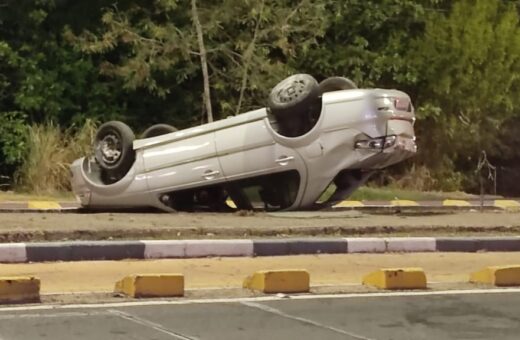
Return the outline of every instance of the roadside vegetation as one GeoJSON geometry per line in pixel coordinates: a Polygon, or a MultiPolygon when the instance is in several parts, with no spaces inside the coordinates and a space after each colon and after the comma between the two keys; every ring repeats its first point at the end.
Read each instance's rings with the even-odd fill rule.
{"type": "Polygon", "coordinates": [[[354,192],[352,196],[349,197],[349,200],[374,201],[381,200],[381,201],[404,200],[420,201],[427,200],[461,199],[469,199],[476,196],[469,195],[463,192],[446,192],[424,191],[418,191],[388,187],[380,188],[382,187],[364,186],[354,192]]]}
{"type": "MultiPolygon", "coordinates": [[[[409,192],[436,191],[480,191],[480,177],[484,178],[482,188],[487,192],[520,196],[520,138],[517,132],[520,127],[520,44],[519,5],[514,1],[490,0],[281,0],[224,0],[218,1],[184,0],[124,1],[104,0],[89,2],[46,0],[28,2],[0,1],[0,186],[11,190],[50,194],[69,190],[68,163],[88,151],[96,122],[120,119],[132,126],[138,133],[154,123],[166,123],[183,128],[222,118],[262,106],[272,86],[291,73],[308,73],[320,80],[333,75],[348,76],[361,87],[382,87],[402,89],[411,95],[416,109],[419,153],[413,160],[383,172],[372,180],[368,187],[388,187],[409,192]],[[484,151],[489,161],[479,168],[484,151]],[[488,171],[496,171],[496,180],[488,171]]],[[[401,193],[398,198],[411,197],[401,193]]]]}
{"type": "MultiPolygon", "coordinates": [[[[420,191],[412,189],[405,189],[393,186],[376,186],[372,184],[359,187],[347,200],[368,201],[384,201],[401,200],[422,201],[433,200],[431,201],[450,199],[456,199],[465,200],[479,197],[459,191],[455,192],[429,191],[420,191]]],[[[324,202],[334,193],[335,187],[332,183],[317,201],[324,202]]]]}
{"type": "MultiPolygon", "coordinates": [[[[429,200],[458,199],[467,199],[476,198],[476,196],[461,192],[447,192],[419,191],[403,189],[398,189],[390,187],[383,187],[363,186],[356,190],[347,200],[375,201],[373,200],[388,201],[397,199],[404,200],[416,200],[414,201],[429,200]]],[[[0,191],[0,201],[10,201],[14,202],[19,201],[39,200],[44,201],[74,201],[75,199],[72,193],[68,191],[30,191],[29,192],[19,191],[15,192],[11,191],[0,191]]],[[[322,200],[328,198],[334,190],[331,188],[323,195],[322,200]]]]}
{"type": "Polygon", "coordinates": [[[91,147],[95,133],[95,124],[87,119],[82,127],[63,130],[52,123],[28,126],[27,131],[27,144],[25,149],[24,160],[21,164],[16,173],[17,191],[32,193],[36,195],[61,195],[70,190],[70,175],[69,166],[75,159],[91,153],[91,147]]]}

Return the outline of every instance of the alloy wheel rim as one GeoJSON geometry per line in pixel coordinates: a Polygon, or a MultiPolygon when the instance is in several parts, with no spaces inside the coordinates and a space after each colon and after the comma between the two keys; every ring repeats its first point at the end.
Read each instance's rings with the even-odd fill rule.
{"type": "Polygon", "coordinates": [[[122,147],[121,142],[117,135],[113,134],[108,134],[101,140],[100,147],[103,161],[106,163],[111,165],[116,163],[120,159],[122,152],[122,147]]]}

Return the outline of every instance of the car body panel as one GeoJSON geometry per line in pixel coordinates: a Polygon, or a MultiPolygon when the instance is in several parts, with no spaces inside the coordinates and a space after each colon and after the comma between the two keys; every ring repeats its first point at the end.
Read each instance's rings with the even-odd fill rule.
{"type": "Polygon", "coordinates": [[[184,189],[202,184],[206,185],[224,179],[222,170],[217,155],[215,144],[215,132],[208,132],[208,133],[197,135],[190,138],[177,140],[172,140],[151,146],[141,148],[139,154],[143,154],[144,164],[144,171],[146,175],[149,190],[152,192],[167,190],[184,189]]]}
{"type": "Polygon", "coordinates": [[[215,141],[225,177],[230,180],[236,179],[243,175],[254,174],[258,172],[267,171],[274,166],[274,153],[275,143],[271,135],[268,131],[264,119],[220,130],[215,133],[215,141]],[[258,163],[267,165],[264,167],[258,167],[258,163]]]}
{"type": "Polygon", "coordinates": [[[143,139],[135,140],[133,144],[134,150],[151,147],[170,142],[179,141],[179,140],[191,138],[195,136],[201,135],[235,126],[237,126],[264,119],[267,115],[266,108],[252,111],[210,123],[178,131],[164,135],[143,139]]]}
{"type": "Polygon", "coordinates": [[[128,208],[135,207],[138,201],[140,206],[154,206],[153,202],[149,199],[149,193],[146,175],[139,171],[142,167],[143,162],[141,156],[137,155],[134,165],[126,175],[116,183],[107,185],[102,183],[99,179],[98,174],[100,170],[96,163],[90,159],[85,157],[77,160],[71,166],[73,176],[72,179],[72,188],[79,200],[82,206],[94,208],[128,208]]]}
{"type": "Polygon", "coordinates": [[[264,119],[246,124],[225,129],[216,132],[215,139],[220,160],[226,179],[233,180],[254,175],[284,171],[288,169],[296,169],[300,172],[304,172],[305,166],[299,154],[293,149],[284,146],[276,142],[269,131],[270,129],[268,121],[264,119]]]}

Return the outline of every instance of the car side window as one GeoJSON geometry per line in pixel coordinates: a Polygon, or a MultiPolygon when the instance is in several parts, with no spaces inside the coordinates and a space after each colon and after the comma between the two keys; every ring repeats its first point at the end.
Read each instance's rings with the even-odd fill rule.
{"type": "Polygon", "coordinates": [[[300,187],[300,175],[297,170],[292,170],[283,172],[255,177],[229,183],[228,193],[239,209],[249,209],[262,208],[268,210],[276,210],[288,208],[294,204],[300,187]]]}

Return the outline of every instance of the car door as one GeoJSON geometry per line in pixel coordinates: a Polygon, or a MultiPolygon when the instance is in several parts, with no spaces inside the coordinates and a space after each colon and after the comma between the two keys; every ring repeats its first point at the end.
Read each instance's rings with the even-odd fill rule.
{"type": "Polygon", "coordinates": [[[161,191],[168,191],[179,190],[214,184],[225,180],[217,156],[215,144],[215,134],[213,132],[204,134],[153,146],[143,150],[144,167],[150,192],[161,191]]]}
{"type": "MultiPolygon", "coordinates": [[[[294,172],[298,173],[299,183],[298,188],[304,188],[306,181],[306,167],[302,158],[296,150],[277,143],[273,138],[268,126],[267,117],[240,125],[217,131],[215,138],[216,146],[219,159],[222,170],[227,182],[232,183],[248,179],[261,178],[270,178],[265,176],[270,174],[294,172]]],[[[301,190],[298,190],[298,195],[295,202],[296,205],[301,197],[301,190]]]]}

